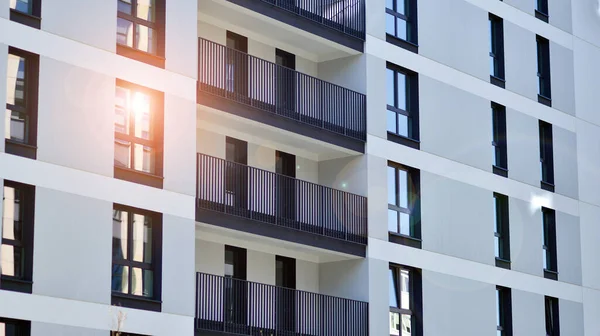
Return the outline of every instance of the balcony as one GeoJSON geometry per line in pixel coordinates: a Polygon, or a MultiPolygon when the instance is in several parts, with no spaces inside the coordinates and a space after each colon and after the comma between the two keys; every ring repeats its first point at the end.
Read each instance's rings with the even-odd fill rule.
{"type": "Polygon", "coordinates": [[[222,111],[250,120],[290,132],[354,152],[363,153],[366,139],[366,96],[362,94],[276,64],[201,38],[199,38],[199,65],[198,104],[212,109],[222,111]]]}
{"type": "Polygon", "coordinates": [[[196,327],[200,335],[226,334],[239,335],[246,335],[325,336],[341,335],[348,336],[368,336],[368,303],[275,286],[197,272],[196,327]]]}
{"type": "Polygon", "coordinates": [[[366,252],[367,236],[367,199],[361,196],[229,161],[203,154],[197,154],[197,200],[196,221],[229,229],[331,251],[353,256],[364,257],[366,252]]]}
{"type": "Polygon", "coordinates": [[[364,49],[365,33],[365,0],[218,0],[199,0],[199,17],[203,20],[212,21],[216,20],[233,22],[242,29],[252,31],[258,35],[268,36],[272,39],[280,41],[286,41],[291,44],[306,47],[307,51],[321,58],[328,57],[336,53],[351,54],[362,53],[364,49]]]}

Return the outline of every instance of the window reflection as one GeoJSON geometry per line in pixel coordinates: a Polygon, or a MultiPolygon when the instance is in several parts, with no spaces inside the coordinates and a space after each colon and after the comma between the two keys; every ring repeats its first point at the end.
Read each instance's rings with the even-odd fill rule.
{"type": "Polygon", "coordinates": [[[33,0],[10,0],[9,5],[10,8],[20,12],[28,14],[32,14],[32,6],[33,0]]]}
{"type": "Polygon", "coordinates": [[[2,233],[0,249],[0,269],[2,275],[20,278],[24,277],[24,261],[23,234],[24,196],[19,189],[7,186],[4,186],[3,194],[2,233]]]}

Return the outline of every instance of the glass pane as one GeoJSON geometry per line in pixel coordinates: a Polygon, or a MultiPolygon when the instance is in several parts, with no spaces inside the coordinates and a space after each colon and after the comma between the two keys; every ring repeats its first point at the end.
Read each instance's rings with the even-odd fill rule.
{"type": "Polygon", "coordinates": [[[399,213],[400,217],[400,233],[404,235],[411,236],[410,221],[410,215],[405,213],[400,212],[402,213],[399,213]]]}
{"type": "Polygon", "coordinates": [[[501,256],[500,245],[500,241],[499,237],[494,237],[495,255],[495,257],[500,258],[501,256]]]}
{"type": "Polygon", "coordinates": [[[389,232],[399,233],[398,232],[398,212],[393,210],[388,209],[388,228],[389,232]]]}
{"type": "Polygon", "coordinates": [[[386,14],[386,33],[391,35],[395,35],[395,18],[394,16],[390,14],[386,14]]]}
{"type": "Polygon", "coordinates": [[[408,188],[408,175],[407,171],[400,169],[398,170],[399,176],[399,196],[400,202],[399,206],[404,208],[408,208],[408,195],[409,197],[408,188]]]}
{"type": "Polygon", "coordinates": [[[386,0],[386,8],[393,10],[394,9],[393,6],[394,0],[386,0]]]}
{"type": "Polygon", "coordinates": [[[133,214],[133,254],[132,259],[135,261],[147,263],[152,263],[152,222],[150,217],[138,214],[133,214]]]}
{"type": "Polygon", "coordinates": [[[155,163],[154,158],[155,160],[154,150],[150,147],[139,144],[134,144],[134,161],[133,168],[136,170],[142,171],[147,173],[154,174],[155,170],[155,163]]]}
{"type": "Polygon", "coordinates": [[[387,131],[394,133],[397,133],[396,126],[396,114],[398,113],[388,110],[387,111],[387,131]]]}
{"type": "Polygon", "coordinates": [[[497,321],[497,326],[502,326],[501,321],[501,309],[500,307],[501,303],[500,292],[497,288],[496,291],[496,305],[497,315],[496,313],[497,321]]]}
{"type": "Polygon", "coordinates": [[[406,21],[400,18],[396,18],[397,30],[397,32],[396,37],[397,37],[404,40],[408,40],[407,36],[408,34],[408,26],[406,21]]]}
{"type": "Polygon", "coordinates": [[[4,187],[3,207],[2,230],[2,237],[6,239],[21,241],[22,239],[22,209],[22,196],[20,191],[11,187],[4,187]]]}
{"type": "Polygon", "coordinates": [[[129,134],[129,115],[130,95],[131,93],[129,89],[117,86],[115,94],[115,132],[125,134],[129,134]]]}
{"type": "Polygon", "coordinates": [[[386,88],[387,94],[386,92],[387,98],[387,105],[394,106],[395,106],[394,99],[394,71],[390,70],[391,69],[386,69],[386,88]]]}
{"type": "Polygon", "coordinates": [[[412,325],[411,320],[411,315],[402,315],[402,336],[411,336],[412,325]]]}
{"type": "Polygon", "coordinates": [[[137,24],[136,27],[137,44],[135,47],[140,50],[148,53],[155,54],[156,52],[156,35],[154,30],[146,26],[141,25],[137,24]]]}
{"type": "Polygon", "coordinates": [[[139,138],[150,140],[151,139],[150,128],[150,96],[146,94],[139,92],[135,92],[130,103],[132,114],[135,120],[135,136],[139,138]]]}
{"type": "Polygon", "coordinates": [[[397,183],[396,178],[396,171],[398,170],[393,167],[388,166],[387,169],[387,174],[388,196],[388,204],[390,204],[397,205],[396,194],[396,187],[397,183]]]}
{"type": "Polygon", "coordinates": [[[405,0],[395,0],[396,2],[396,12],[400,13],[401,14],[405,14],[405,0]]]}
{"type": "Polygon", "coordinates": [[[121,18],[117,18],[117,43],[126,46],[133,47],[133,23],[121,18]]]}
{"type": "Polygon", "coordinates": [[[7,104],[21,106],[25,106],[25,58],[10,54],[8,55],[7,70],[7,104]]]}
{"type": "Polygon", "coordinates": [[[131,15],[132,14],[131,11],[132,9],[131,0],[118,0],[118,11],[123,13],[131,15]]]}
{"type": "Polygon", "coordinates": [[[10,8],[26,14],[32,14],[32,8],[33,0],[10,0],[10,8]]]}
{"type": "Polygon", "coordinates": [[[129,292],[128,280],[129,272],[129,267],[117,264],[113,264],[112,269],[112,280],[111,285],[112,291],[128,294],[129,292]]]}
{"type": "Polygon", "coordinates": [[[126,141],[115,139],[115,153],[114,164],[116,167],[127,168],[131,168],[130,164],[131,144],[129,141],[126,141]]]}
{"type": "Polygon", "coordinates": [[[15,141],[23,143],[27,143],[27,115],[16,111],[12,111],[7,109],[5,113],[5,139],[9,139],[15,141]]]}
{"type": "Polygon", "coordinates": [[[137,3],[137,17],[147,21],[151,21],[152,23],[155,19],[154,16],[155,8],[154,4],[154,0],[138,0],[137,3]]]}
{"type": "Polygon", "coordinates": [[[389,269],[389,306],[392,307],[398,307],[397,286],[396,280],[395,277],[395,270],[393,269],[389,269]]]}
{"type": "Polygon", "coordinates": [[[496,69],[496,65],[495,58],[492,56],[490,56],[490,74],[494,76],[497,76],[496,69]]]}
{"type": "Polygon", "coordinates": [[[400,327],[401,329],[400,322],[400,314],[392,312],[390,312],[390,335],[396,336],[400,336],[400,327]]]}
{"type": "Polygon", "coordinates": [[[135,266],[132,270],[132,282],[131,284],[132,290],[131,294],[136,295],[147,297],[153,297],[153,272],[149,270],[144,270],[140,268],[135,268],[135,266]]]}
{"type": "Polygon", "coordinates": [[[127,259],[128,257],[127,249],[128,235],[128,212],[117,210],[113,210],[113,253],[112,255],[113,259],[127,259]]]}
{"type": "Polygon", "coordinates": [[[548,269],[548,260],[547,251],[544,247],[543,252],[543,265],[544,269],[548,269]]]}
{"type": "Polygon", "coordinates": [[[398,114],[398,130],[397,134],[407,137],[409,136],[408,132],[409,126],[409,119],[406,115],[398,114]]]}
{"type": "Polygon", "coordinates": [[[0,250],[0,270],[2,271],[2,275],[10,276],[19,278],[23,278],[24,262],[24,252],[22,248],[17,247],[10,245],[2,244],[0,250]]]}
{"type": "Polygon", "coordinates": [[[401,307],[399,308],[406,309],[410,309],[410,289],[409,285],[410,279],[410,271],[405,269],[402,269],[400,274],[401,276],[400,282],[401,288],[401,307]]]}
{"type": "Polygon", "coordinates": [[[406,111],[406,98],[407,100],[406,93],[406,75],[402,73],[398,72],[397,75],[397,88],[396,88],[398,99],[398,104],[396,107],[406,111]]]}

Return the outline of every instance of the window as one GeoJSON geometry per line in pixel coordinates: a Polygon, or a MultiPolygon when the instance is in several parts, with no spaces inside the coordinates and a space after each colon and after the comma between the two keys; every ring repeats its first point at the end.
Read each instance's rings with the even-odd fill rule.
{"type": "Polygon", "coordinates": [[[511,289],[502,287],[497,287],[496,290],[497,330],[497,336],[512,336],[512,318],[511,295],[511,289]]]}
{"type": "Polygon", "coordinates": [[[390,240],[398,243],[421,248],[420,209],[419,205],[420,201],[420,175],[418,170],[390,162],[387,167],[388,183],[388,229],[390,233],[390,240]]]}
{"type": "Polygon", "coordinates": [[[419,131],[418,120],[418,75],[406,69],[390,64],[389,63],[386,72],[387,104],[387,123],[388,139],[414,148],[418,148],[419,131]]]}
{"type": "Polygon", "coordinates": [[[34,159],[36,158],[37,130],[38,79],[39,73],[39,56],[20,50],[10,47],[8,56],[7,67],[6,92],[7,96],[5,116],[5,136],[6,152],[11,154],[18,155],[34,159]]]}
{"type": "Polygon", "coordinates": [[[30,322],[26,321],[10,319],[0,318],[0,336],[30,336],[30,322]]]}
{"type": "Polygon", "coordinates": [[[0,268],[1,272],[0,289],[9,290],[28,293],[32,293],[33,249],[33,243],[35,191],[35,187],[30,185],[26,185],[5,180],[3,189],[2,220],[0,248],[0,268]]]}
{"type": "Polygon", "coordinates": [[[114,205],[113,213],[112,270],[112,280],[111,287],[113,294],[113,304],[121,304],[127,307],[160,311],[161,283],[162,225],[162,215],[152,212],[118,205],[114,205]],[[136,298],[144,298],[144,299],[136,302],[136,298]]]}
{"type": "Polygon", "coordinates": [[[118,9],[117,22],[117,52],[121,55],[129,57],[164,68],[164,33],[165,11],[165,0],[117,0],[118,9]]]}
{"type": "Polygon", "coordinates": [[[417,0],[386,0],[386,32],[388,37],[387,41],[414,52],[418,52],[417,25],[417,0]]]}
{"type": "Polygon", "coordinates": [[[496,266],[510,269],[510,245],[509,222],[509,212],[508,197],[494,192],[494,221],[495,225],[494,234],[494,241],[496,262],[496,266]]]}
{"type": "Polygon", "coordinates": [[[550,279],[557,280],[558,273],[557,264],[556,234],[555,211],[547,208],[542,208],[541,213],[542,211],[543,239],[542,245],[543,249],[543,258],[544,276],[550,279]]]}
{"type": "Polygon", "coordinates": [[[390,335],[401,336],[409,336],[422,335],[422,324],[421,313],[422,315],[421,279],[420,272],[415,269],[402,266],[389,265],[389,294],[390,316],[390,335]]]}
{"type": "Polygon", "coordinates": [[[535,10],[535,16],[539,19],[548,22],[549,17],[548,6],[548,0],[535,0],[536,5],[535,10]]]}
{"type": "Polygon", "coordinates": [[[503,26],[503,20],[495,15],[489,14],[490,45],[490,79],[491,83],[504,88],[505,87],[504,76],[504,59],[503,26]]]}
{"type": "Polygon", "coordinates": [[[152,90],[127,83],[118,80],[116,88],[115,125],[115,177],[160,188],[162,188],[162,157],[163,135],[163,94],[152,90]],[[140,172],[144,174],[134,174],[140,172]]]}
{"type": "Polygon", "coordinates": [[[41,0],[9,0],[10,8],[10,20],[38,29],[40,29],[41,23],[41,0]]]}
{"type": "Polygon", "coordinates": [[[537,36],[536,40],[537,42],[537,53],[538,69],[537,73],[538,79],[538,101],[546,105],[551,106],[551,88],[550,65],[550,57],[549,42],[547,39],[537,36]]]}
{"type": "Polygon", "coordinates": [[[506,111],[504,106],[498,104],[492,103],[491,107],[492,113],[492,141],[494,162],[492,167],[495,174],[506,177],[508,176],[507,155],[506,122],[506,111]]]}
{"type": "Polygon", "coordinates": [[[546,190],[554,192],[554,181],[553,158],[553,148],[552,129],[552,125],[543,121],[539,121],[539,132],[540,154],[541,183],[541,187],[546,190]]]}
{"type": "Polygon", "coordinates": [[[549,336],[560,336],[559,313],[559,302],[557,298],[550,297],[546,296],[545,299],[545,313],[546,335],[549,336]]]}

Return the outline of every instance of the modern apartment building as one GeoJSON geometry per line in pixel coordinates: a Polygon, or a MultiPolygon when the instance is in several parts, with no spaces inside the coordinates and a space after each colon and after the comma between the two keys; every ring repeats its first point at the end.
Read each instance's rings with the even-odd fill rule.
{"type": "Polygon", "coordinates": [[[600,264],[600,114],[596,106],[600,65],[600,2],[589,0],[0,0],[0,103],[7,106],[0,121],[0,174],[2,198],[0,236],[0,336],[150,335],[163,336],[222,335],[301,336],[459,336],[600,336],[600,264]]]}

